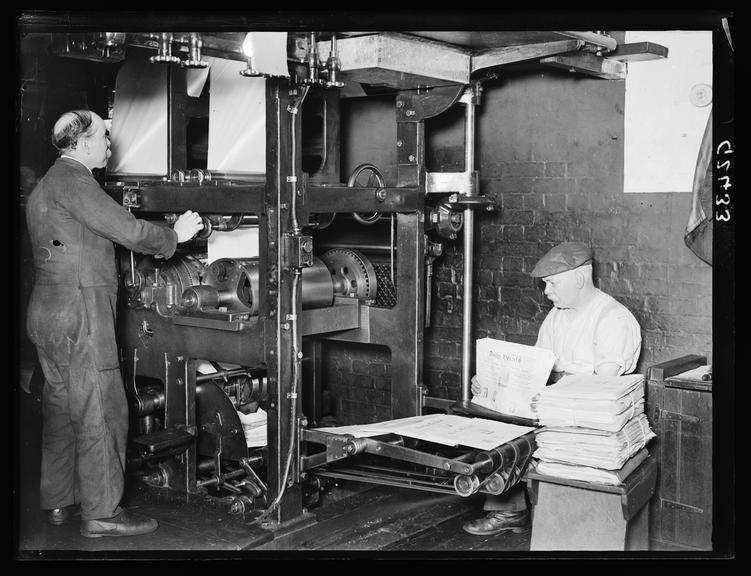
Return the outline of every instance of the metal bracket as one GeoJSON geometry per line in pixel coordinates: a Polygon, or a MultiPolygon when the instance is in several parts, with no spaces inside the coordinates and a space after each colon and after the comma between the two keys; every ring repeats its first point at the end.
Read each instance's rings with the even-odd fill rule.
{"type": "Polygon", "coordinates": [[[468,172],[430,172],[426,173],[426,193],[456,193],[464,195],[474,195],[478,193],[479,189],[479,171],[470,171],[468,172]]]}
{"type": "Polygon", "coordinates": [[[705,512],[702,508],[692,506],[678,502],[673,501],[668,499],[660,498],[660,503],[661,507],[680,510],[685,511],[692,513],[696,513],[700,514],[705,512]]]}
{"type": "Polygon", "coordinates": [[[283,260],[285,268],[302,268],[311,267],[313,263],[313,241],[311,236],[298,235],[292,234],[284,234],[283,256],[283,260]]]}
{"type": "Polygon", "coordinates": [[[141,204],[140,203],[139,188],[124,188],[122,198],[122,205],[126,208],[131,209],[135,209],[140,208],[141,204]]]}

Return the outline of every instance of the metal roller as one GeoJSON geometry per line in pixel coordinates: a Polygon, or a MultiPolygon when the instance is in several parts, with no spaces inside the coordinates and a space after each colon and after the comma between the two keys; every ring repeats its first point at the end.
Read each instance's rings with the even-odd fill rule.
{"type": "Polygon", "coordinates": [[[253,315],[258,313],[259,292],[258,279],[258,258],[241,259],[223,258],[214,261],[209,266],[204,279],[204,284],[215,288],[218,294],[218,305],[234,311],[248,312],[253,315]]]}
{"type": "Polygon", "coordinates": [[[491,450],[480,452],[477,456],[472,468],[481,473],[489,474],[500,469],[511,467],[515,467],[524,468],[528,461],[536,446],[533,438],[530,442],[529,434],[520,437],[491,450]]]}
{"type": "Polygon", "coordinates": [[[313,265],[302,269],[302,308],[314,308],[330,306],[333,304],[334,292],[333,281],[326,264],[319,258],[313,257],[313,265]]]}
{"type": "MultiPolygon", "coordinates": [[[[259,258],[236,259],[224,258],[213,261],[207,270],[202,285],[190,287],[182,293],[182,307],[188,310],[207,310],[222,307],[234,312],[247,312],[253,315],[258,314],[259,300],[259,258]]],[[[312,266],[302,269],[302,308],[313,308],[333,305],[334,290],[331,276],[325,263],[314,256],[312,266]]]]}
{"type": "Polygon", "coordinates": [[[477,492],[481,483],[475,474],[467,475],[459,474],[454,477],[454,488],[457,494],[463,497],[467,497],[477,492]]]}

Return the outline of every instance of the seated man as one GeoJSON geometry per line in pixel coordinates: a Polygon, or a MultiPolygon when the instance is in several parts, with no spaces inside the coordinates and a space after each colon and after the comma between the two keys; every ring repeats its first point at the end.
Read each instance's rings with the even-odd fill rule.
{"type": "MultiPolygon", "coordinates": [[[[536,346],[554,351],[556,359],[549,383],[553,383],[566,374],[581,373],[608,375],[623,375],[635,371],[640,352],[641,336],[639,324],[629,310],[617,301],[594,286],[592,274],[592,250],[586,243],[568,242],[556,246],[541,258],[531,273],[534,278],[542,278],[545,283],[545,295],[554,305],[546,317],[539,331],[536,346]]],[[[521,532],[529,528],[529,515],[525,495],[524,486],[521,482],[507,492],[498,496],[488,495],[483,509],[490,512],[482,518],[465,523],[462,529],[474,535],[491,535],[510,530],[521,532]]],[[[473,387],[473,393],[480,392],[473,387]]]]}

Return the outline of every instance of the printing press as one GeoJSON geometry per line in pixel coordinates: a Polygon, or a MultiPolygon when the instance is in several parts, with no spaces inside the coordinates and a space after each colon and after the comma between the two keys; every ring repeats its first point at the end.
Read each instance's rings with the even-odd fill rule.
{"type": "Polygon", "coordinates": [[[110,108],[112,151],[105,182],[105,191],[139,217],[169,226],[186,209],[200,213],[205,228],[166,262],[122,250],[120,262],[122,289],[117,332],[131,415],[130,471],[150,486],[190,494],[202,493],[227,501],[230,511],[256,515],[280,526],[296,522],[331,480],[344,479],[468,496],[478,492],[499,494],[519,482],[535,446],[534,432],[490,449],[441,445],[396,434],[359,437],[322,428],[322,342],[333,341],[385,346],[391,351],[391,418],[395,420],[435,412],[497,418],[470,406],[474,220],[499,207],[481,192],[474,151],[475,109],[482,104],[483,85],[505,65],[527,60],[609,79],[623,79],[627,56],[646,56],[655,46],[620,47],[605,33],[547,32],[471,34],[458,32],[370,33],[157,32],[56,34],[59,56],[120,63],[110,108]],[[430,322],[432,267],[447,242],[462,242],[463,265],[462,390],[459,399],[430,398],[423,384],[423,332],[430,322]],[[342,175],[340,101],[358,89],[389,90],[394,94],[396,181],[387,184],[382,166],[360,163],[349,175],[342,175]],[[463,172],[427,172],[425,121],[456,107],[463,109],[465,163],[463,172]],[[266,413],[266,442],[248,446],[245,418],[266,413]]]}

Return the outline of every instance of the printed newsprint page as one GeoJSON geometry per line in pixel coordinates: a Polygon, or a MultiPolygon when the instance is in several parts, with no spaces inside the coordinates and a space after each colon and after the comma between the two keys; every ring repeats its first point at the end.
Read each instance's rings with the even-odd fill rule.
{"type": "Polygon", "coordinates": [[[545,386],[554,364],[555,356],[551,350],[488,338],[476,340],[476,379],[481,389],[479,394],[473,396],[471,402],[501,413],[536,420],[536,415],[532,410],[531,401],[545,386]]]}

